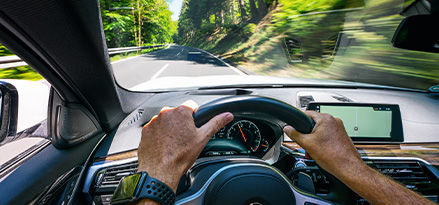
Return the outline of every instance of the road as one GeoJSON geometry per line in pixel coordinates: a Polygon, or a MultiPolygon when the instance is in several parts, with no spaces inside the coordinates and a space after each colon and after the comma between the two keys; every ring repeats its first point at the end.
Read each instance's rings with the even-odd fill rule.
{"type": "Polygon", "coordinates": [[[162,77],[177,76],[191,77],[198,76],[223,75],[246,75],[244,73],[212,55],[212,54],[200,49],[177,45],[173,45],[166,49],[118,61],[112,63],[114,75],[117,81],[122,87],[130,89],[131,88],[147,81],[162,77]]]}

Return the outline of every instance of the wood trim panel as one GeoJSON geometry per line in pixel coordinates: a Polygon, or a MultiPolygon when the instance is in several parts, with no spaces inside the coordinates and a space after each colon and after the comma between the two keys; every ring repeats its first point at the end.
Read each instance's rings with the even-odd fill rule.
{"type": "Polygon", "coordinates": [[[94,162],[99,162],[103,161],[106,162],[116,161],[126,159],[137,157],[137,150],[133,150],[125,152],[110,155],[103,157],[95,159],[94,162]]]}
{"type": "MultiPolygon", "coordinates": [[[[435,143],[421,144],[392,144],[382,145],[376,144],[372,145],[360,144],[355,145],[359,151],[362,156],[375,157],[410,157],[419,158],[424,160],[434,165],[439,166],[439,143],[435,143]]],[[[125,152],[107,156],[102,158],[97,158],[94,162],[106,161],[105,162],[115,161],[137,157],[137,150],[133,150],[125,152]]],[[[295,150],[301,148],[297,143],[291,142],[287,142],[282,145],[292,150],[295,150]]]]}
{"type": "MultiPolygon", "coordinates": [[[[374,144],[357,144],[355,145],[359,151],[362,156],[373,157],[410,157],[419,158],[424,160],[434,165],[439,166],[439,143],[426,143],[424,144],[418,143],[416,144],[388,144],[384,145],[374,144]]],[[[282,145],[292,150],[295,150],[301,147],[297,143],[291,142],[286,143],[282,145]]]]}

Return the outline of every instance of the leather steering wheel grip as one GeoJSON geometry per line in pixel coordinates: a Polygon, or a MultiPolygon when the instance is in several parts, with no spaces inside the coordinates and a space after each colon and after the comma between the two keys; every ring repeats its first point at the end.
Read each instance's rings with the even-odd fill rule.
{"type": "Polygon", "coordinates": [[[284,102],[270,98],[257,96],[234,96],[217,99],[202,105],[195,111],[193,116],[196,126],[199,127],[204,124],[212,118],[217,115],[224,112],[230,112],[237,116],[244,116],[249,114],[255,116],[263,116],[267,120],[279,124],[282,128],[288,124],[295,128],[298,131],[305,134],[311,133],[314,127],[314,121],[298,109],[284,102]]]}

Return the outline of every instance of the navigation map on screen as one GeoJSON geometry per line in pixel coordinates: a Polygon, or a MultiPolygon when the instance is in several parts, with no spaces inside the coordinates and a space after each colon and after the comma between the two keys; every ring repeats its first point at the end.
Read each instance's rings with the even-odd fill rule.
{"type": "Polygon", "coordinates": [[[319,110],[322,113],[327,113],[332,115],[335,117],[340,118],[343,122],[347,132],[350,137],[361,137],[384,138],[391,138],[392,120],[392,112],[389,108],[373,107],[351,106],[342,106],[320,105],[319,110]]]}

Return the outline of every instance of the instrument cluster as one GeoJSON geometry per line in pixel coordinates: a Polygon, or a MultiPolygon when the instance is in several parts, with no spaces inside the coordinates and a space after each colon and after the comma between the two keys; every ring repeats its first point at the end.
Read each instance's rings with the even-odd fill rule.
{"type": "Polygon", "coordinates": [[[235,119],[212,136],[210,140],[201,153],[200,157],[230,155],[252,155],[261,157],[270,150],[270,149],[275,142],[275,134],[272,127],[265,122],[259,120],[247,119],[235,119]]]}

